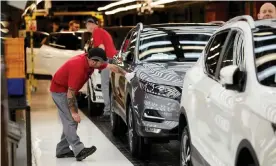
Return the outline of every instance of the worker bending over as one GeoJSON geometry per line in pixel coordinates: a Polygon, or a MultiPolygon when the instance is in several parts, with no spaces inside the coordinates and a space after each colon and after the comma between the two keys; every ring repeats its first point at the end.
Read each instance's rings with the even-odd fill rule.
{"type": "Polygon", "coordinates": [[[54,101],[58,109],[59,116],[61,120],[63,126],[63,130],[60,142],[57,144],[56,151],[56,158],[72,157],[76,157],[76,161],[81,161],[96,151],[96,147],[94,146],[87,148],[86,149],[77,134],[77,127],[81,120],[78,110],[76,95],[86,82],[95,69],[103,70],[107,68],[114,72],[119,73],[125,76],[128,81],[132,80],[133,74],[127,73],[123,70],[115,65],[106,63],[107,58],[104,50],[100,48],[92,48],[87,53],[75,56],[70,59],[58,69],[53,78],[51,82],[50,90],[54,101]],[[72,152],[69,147],[70,145],[72,149],[72,152]]]}

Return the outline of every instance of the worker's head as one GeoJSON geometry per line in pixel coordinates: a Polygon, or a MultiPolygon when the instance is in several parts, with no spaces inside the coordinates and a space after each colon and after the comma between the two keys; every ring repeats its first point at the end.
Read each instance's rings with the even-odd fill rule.
{"type": "Polygon", "coordinates": [[[86,23],[86,27],[89,32],[93,33],[93,31],[96,30],[94,29],[98,27],[98,23],[99,23],[97,19],[98,18],[93,17],[89,17],[88,19],[87,17],[86,23]]]}
{"type": "Polygon", "coordinates": [[[52,31],[54,32],[57,32],[60,28],[60,20],[58,18],[54,18],[52,21],[52,25],[51,23],[52,27],[52,31]]]}
{"type": "Polygon", "coordinates": [[[91,48],[88,52],[87,59],[88,57],[88,63],[90,67],[97,68],[101,67],[102,64],[106,62],[104,61],[108,61],[107,60],[106,54],[104,50],[100,48],[91,48]]]}
{"type": "Polygon", "coordinates": [[[80,29],[80,25],[78,21],[74,20],[73,20],[69,22],[69,31],[78,31],[80,29]]]}
{"type": "Polygon", "coordinates": [[[258,15],[258,19],[267,19],[276,18],[276,10],[275,6],[271,3],[264,3],[261,7],[258,15]]]}

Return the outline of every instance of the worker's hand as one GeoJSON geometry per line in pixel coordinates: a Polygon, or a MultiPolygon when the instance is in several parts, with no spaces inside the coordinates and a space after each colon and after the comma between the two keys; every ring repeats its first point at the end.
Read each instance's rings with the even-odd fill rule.
{"type": "Polygon", "coordinates": [[[81,119],[78,113],[72,113],[72,117],[75,122],[80,123],[81,119]]]}
{"type": "Polygon", "coordinates": [[[134,78],[135,74],[136,73],[132,72],[130,73],[126,73],[125,76],[126,80],[129,82],[134,78]]]}

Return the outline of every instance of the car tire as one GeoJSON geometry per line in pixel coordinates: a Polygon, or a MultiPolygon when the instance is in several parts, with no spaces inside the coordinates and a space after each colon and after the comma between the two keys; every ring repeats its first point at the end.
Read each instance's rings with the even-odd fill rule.
{"type": "Polygon", "coordinates": [[[182,133],[181,140],[180,157],[180,165],[183,166],[192,166],[191,155],[191,145],[190,136],[188,128],[188,126],[185,126],[182,133]]]}
{"type": "Polygon", "coordinates": [[[102,115],[103,111],[103,105],[96,103],[94,103],[91,99],[91,94],[89,82],[88,80],[87,85],[87,92],[88,94],[87,99],[87,103],[88,111],[90,116],[98,116],[102,115]]]}
{"type": "Polygon", "coordinates": [[[145,159],[150,157],[151,149],[151,143],[149,142],[144,138],[138,135],[135,128],[135,120],[132,103],[130,102],[129,106],[128,107],[128,111],[127,124],[128,128],[127,135],[129,148],[131,153],[133,157],[135,157],[139,159],[145,159]]]}
{"type": "Polygon", "coordinates": [[[114,97],[112,92],[110,92],[110,107],[111,111],[110,116],[110,121],[111,129],[113,136],[123,136],[126,132],[126,126],[125,124],[119,116],[115,113],[114,108],[115,100],[114,102],[114,97]]]}

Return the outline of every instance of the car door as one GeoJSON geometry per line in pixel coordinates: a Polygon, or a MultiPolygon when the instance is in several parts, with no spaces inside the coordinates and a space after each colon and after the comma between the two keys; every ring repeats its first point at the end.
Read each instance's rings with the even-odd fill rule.
{"type": "Polygon", "coordinates": [[[218,165],[221,159],[214,155],[214,153],[218,147],[214,146],[215,138],[219,136],[216,136],[213,129],[214,123],[214,118],[215,116],[211,110],[212,106],[210,95],[210,90],[219,84],[219,83],[216,77],[216,71],[220,56],[221,56],[222,52],[225,47],[225,41],[227,41],[228,33],[229,35],[229,30],[219,32],[214,35],[210,45],[208,44],[206,48],[204,60],[204,74],[201,79],[193,85],[188,85],[193,89],[194,93],[193,92],[196,103],[196,107],[194,115],[195,119],[193,127],[191,131],[191,135],[194,135],[193,142],[194,146],[196,147],[207,162],[211,165],[218,165]]]}
{"type": "MultiPolygon", "coordinates": [[[[115,64],[126,71],[129,72],[131,71],[134,60],[134,52],[136,44],[136,38],[137,34],[135,30],[131,30],[128,34],[123,43],[116,59],[119,59],[114,61],[115,64]]],[[[124,76],[118,73],[111,72],[111,78],[113,83],[112,87],[113,89],[115,100],[120,106],[123,111],[123,116],[125,116],[125,108],[126,102],[125,104],[126,92],[125,90],[126,86],[126,81],[124,76]]]]}
{"type": "MultiPolygon", "coordinates": [[[[235,122],[233,122],[233,118],[235,114],[235,109],[235,105],[239,104],[242,100],[242,93],[232,90],[228,90],[223,87],[221,83],[217,83],[209,89],[210,102],[210,106],[208,110],[213,117],[213,122],[215,123],[210,123],[213,133],[212,135],[208,135],[208,140],[211,141],[215,148],[213,149],[212,153],[220,160],[216,160],[217,165],[231,165],[233,162],[233,157],[231,157],[231,149],[232,131],[232,127],[235,122]]],[[[242,31],[236,29],[232,29],[224,49],[223,56],[220,57],[220,62],[217,67],[216,74],[216,78],[220,81],[220,70],[224,67],[231,65],[235,65],[239,66],[242,71],[245,68],[243,58],[244,60],[243,43],[243,36],[242,31]]]]}
{"type": "Polygon", "coordinates": [[[84,51],[81,47],[81,39],[80,39],[72,33],[55,33],[50,35],[45,45],[43,45],[39,53],[41,56],[43,60],[43,64],[44,64],[51,75],[54,75],[57,70],[69,59],[74,56],[84,53],[84,51]]]}

